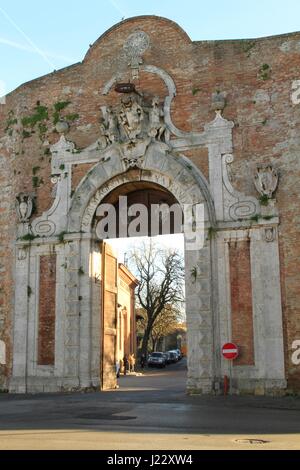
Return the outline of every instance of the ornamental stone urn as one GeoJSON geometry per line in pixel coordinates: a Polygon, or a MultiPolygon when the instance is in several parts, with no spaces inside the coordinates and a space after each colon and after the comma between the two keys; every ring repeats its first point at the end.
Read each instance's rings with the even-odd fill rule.
{"type": "Polygon", "coordinates": [[[56,127],[55,127],[57,132],[60,134],[64,134],[68,132],[69,130],[69,125],[66,121],[62,120],[61,120],[57,122],[56,127]]]}

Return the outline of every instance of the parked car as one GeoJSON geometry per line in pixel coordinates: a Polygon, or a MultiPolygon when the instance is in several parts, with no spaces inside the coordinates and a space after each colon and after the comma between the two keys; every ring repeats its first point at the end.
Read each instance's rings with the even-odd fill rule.
{"type": "Polygon", "coordinates": [[[151,367],[160,367],[162,368],[166,366],[166,359],[163,352],[154,352],[148,356],[148,366],[151,367]]]}
{"type": "Polygon", "coordinates": [[[178,360],[178,354],[174,351],[168,351],[169,357],[170,364],[171,363],[176,363],[178,360]]]}
{"type": "Polygon", "coordinates": [[[182,355],[181,351],[179,349],[175,349],[168,352],[172,352],[176,354],[178,358],[178,360],[181,360],[183,356],[182,355]]]}
{"type": "Polygon", "coordinates": [[[178,357],[180,361],[183,357],[183,355],[180,349],[177,349],[174,351],[178,353],[178,357]]]}
{"type": "Polygon", "coordinates": [[[170,364],[170,357],[168,352],[165,352],[163,353],[166,360],[166,364],[170,364]]]}

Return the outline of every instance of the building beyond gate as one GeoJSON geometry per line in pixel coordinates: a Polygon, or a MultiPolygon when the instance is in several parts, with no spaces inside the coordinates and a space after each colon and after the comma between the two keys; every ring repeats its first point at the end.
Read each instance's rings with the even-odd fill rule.
{"type": "MultiPolygon", "coordinates": [[[[33,392],[88,389],[111,386],[112,363],[103,358],[103,341],[114,345],[117,323],[105,324],[102,303],[115,301],[113,281],[101,298],[99,265],[103,266],[105,254],[96,230],[98,206],[114,192],[123,195],[139,189],[163,192],[182,206],[204,205],[205,225],[204,247],[185,251],[188,354],[188,390],[201,393],[221,393],[224,374],[231,377],[231,393],[279,393],[300,390],[300,293],[299,285],[300,162],[300,33],[252,40],[193,42],[179,26],[164,18],[147,16],[129,19],[113,27],[91,46],[83,62],[25,84],[7,96],[5,105],[0,105],[0,283],[0,387],[15,392],[33,392]],[[221,348],[229,340],[239,345],[240,357],[232,364],[222,359],[221,348]]],[[[193,230],[202,230],[195,224],[193,230]]],[[[191,234],[185,233],[186,242],[191,234]]]]}

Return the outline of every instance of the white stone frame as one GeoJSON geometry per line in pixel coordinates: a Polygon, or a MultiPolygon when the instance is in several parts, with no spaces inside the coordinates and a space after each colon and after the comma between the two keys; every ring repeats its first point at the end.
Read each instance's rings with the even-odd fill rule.
{"type": "Polygon", "coordinates": [[[13,379],[11,383],[11,391],[26,392],[57,391],[61,384],[60,379],[63,375],[63,364],[61,360],[61,353],[64,341],[64,304],[60,301],[64,291],[62,260],[64,259],[64,250],[62,246],[58,245],[56,240],[45,239],[39,243],[32,244],[16,243],[16,254],[17,262],[15,296],[16,300],[16,314],[14,320],[14,334],[13,379]],[[56,279],[61,281],[56,283],[56,301],[55,344],[55,364],[51,366],[37,365],[38,320],[40,257],[49,255],[57,254],[56,269],[56,279]],[[32,290],[31,294],[28,298],[28,286],[32,290]],[[20,302],[19,298],[25,300],[20,302]]]}
{"type": "MultiPolygon", "coordinates": [[[[34,282],[38,286],[38,261],[40,255],[49,253],[52,247],[58,255],[57,266],[57,280],[58,290],[64,288],[65,305],[62,310],[59,306],[57,312],[56,332],[60,335],[56,342],[56,363],[54,368],[34,367],[34,345],[36,345],[38,288],[30,299],[28,309],[28,323],[29,351],[22,356],[23,368],[27,375],[26,383],[22,384],[21,378],[15,374],[11,383],[11,390],[44,391],[64,388],[69,389],[97,387],[101,384],[95,370],[100,351],[95,351],[92,345],[97,342],[91,333],[98,331],[92,325],[97,315],[93,306],[91,254],[96,243],[92,228],[93,217],[100,202],[114,188],[132,181],[129,173],[121,173],[112,153],[111,158],[95,166],[88,174],[76,191],[68,217],[69,223],[64,245],[58,244],[57,239],[36,239],[29,244],[30,258],[29,262],[32,278],[27,282],[34,282]],[[83,276],[78,274],[80,267],[84,272],[83,276]],[[94,183],[96,174],[99,188],[94,183]],[[64,334],[64,345],[59,339],[64,334]],[[76,202],[80,201],[79,214],[76,202]],[[99,172],[104,176],[102,184],[99,172]],[[67,269],[60,267],[66,263],[67,269]]],[[[212,295],[210,290],[212,285],[211,278],[213,269],[211,264],[210,245],[214,245],[209,241],[204,249],[197,252],[187,253],[186,260],[187,307],[189,311],[188,320],[190,335],[188,339],[190,350],[195,352],[189,355],[189,375],[188,388],[201,390],[204,394],[212,391],[214,382],[213,363],[213,327],[211,301],[212,295]],[[196,290],[189,290],[190,284],[189,278],[192,265],[198,257],[201,262],[199,269],[199,277],[195,283],[196,290]],[[195,326],[202,326],[202,332],[197,335],[195,326]],[[201,354],[202,348],[206,349],[206,355],[201,354]]],[[[154,183],[168,189],[182,205],[204,203],[208,228],[210,226],[209,215],[213,209],[212,201],[207,202],[204,198],[198,181],[186,167],[185,159],[175,158],[162,151],[159,145],[155,144],[149,148],[145,160],[145,169],[141,171],[140,180],[154,183]]],[[[197,171],[202,187],[206,185],[204,177],[197,171]]],[[[57,293],[57,306],[62,305],[62,300],[57,293]]],[[[15,359],[14,371],[21,367],[15,359]]],[[[18,321],[15,326],[16,334],[20,329],[18,321]]],[[[17,351],[18,341],[15,341],[15,355],[17,351]]],[[[27,283],[23,277],[21,286],[27,283]]],[[[24,243],[18,242],[23,249],[24,243]]],[[[19,287],[15,295],[19,296],[19,287]]]]}
{"type": "Polygon", "coordinates": [[[245,229],[227,230],[219,231],[217,235],[218,253],[219,298],[223,300],[220,304],[220,346],[231,340],[231,302],[229,260],[229,242],[250,240],[250,257],[252,292],[254,351],[254,366],[233,366],[232,361],[221,360],[221,376],[227,375],[230,379],[231,393],[239,393],[239,391],[255,391],[260,394],[286,388],[284,357],[281,300],[280,271],[277,232],[278,219],[269,222],[265,222],[263,226],[258,225],[245,229]],[[266,241],[263,231],[269,226],[275,230],[276,236],[272,242],[266,241]],[[273,300],[269,299],[273,295],[273,300]]]}
{"type": "MultiPolygon", "coordinates": [[[[213,274],[212,259],[210,253],[212,243],[208,242],[206,247],[198,252],[186,253],[186,278],[188,321],[190,334],[188,338],[190,350],[195,352],[189,354],[189,367],[188,388],[202,390],[203,394],[213,391],[214,381],[214,365],[212,348],[215,341],[213,337],[213,315],[211,301],[214,297],[211,292],[211,287],[217,284],[210,281],[213,274]],[[195,283],[195,288],[199,284],[196,292],[190,290],[190,273],[197,257],[201,262],[201,273],[195,283]],[[195,337],[196,325],[202,327],[202,332],[195,337]],[[208,352],[204,355],[201,351],[203,347],[208,352]]],[[[78,188],[73,198],[74,204],[69,213],[69,232],[85,232],[85,237],[92,236],[92,223],[97,207],[106,196],[114,189],[136,180],[131,178],[129,173],[120,173],[120,169],[117,164],[118,156],[111,153],[110,159],[106,159],[91,170],[78,188]],[[101,181],[100,173],[104,178],[103,184],[98,188],[94,181],[101,181]]],[[[148,149],[145,158],[145,169],[141,170],[139,180],[153,183],[169,190],[182,206],[188,204],[205,203],[207,228],[211,225],[209,215],[213,209],[211,201],[207,202],[204,198],[199,183],[192,173],[186,169],[186,160],[173,157],[163,152],[158,144],[148,149]]],[[[202,181],[201,185],[205,187],[206,183],[202,174],[198,171],[198,178],[202,181]]],[[[87,253],[82,257],[82,262],[86,259],[87,253]]],[[[88,370],[88,363],[85,363],[85,370],[88,370]]],[[[88,310],[86,312],[88,318],[88,310]]]]}

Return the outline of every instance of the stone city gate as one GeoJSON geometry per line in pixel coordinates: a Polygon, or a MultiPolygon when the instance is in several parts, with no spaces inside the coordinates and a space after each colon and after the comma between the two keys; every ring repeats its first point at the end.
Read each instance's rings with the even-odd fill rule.
{"type": "MultiPolygon", "coordinates": [[[[135,182],[141,182],[167,191],[182,205],[204,204],[205,224],[204,248],[185,251],[186,273],[186,303],[188,338],[188,370],[187,389],[192,392],[207,393],[220,393],[224,375],[231,376],[231,393],[246,391],[272,392],[286,387],[284,361],[278,235],[278,215],[274,200],[270,199],[268,205],[261,205],[258,199],[234,190],[228,171],[234,159],[232,133],[234,123],[223,118],[224,98],[218,94],[214,98],[215,120],[204,124],[204,132],[185,132],[176,127],[171,118],[172,103],[177,92],[174,80],[167,71],[138,59],[145,51],[150,40],[146,33],[140,31],[129,36],[126,51],[132,59],[130,66],[134,74],[143,73],[162,81],[166,94],[162,102],[155,96],[149,96],[146,89],[136,91],[132,84],[121,83],[119,75],[113,75],[100,92],[108,99],[108,105],[101,107],[102,117],[98,139],[86,148],[78,150],[72,140],[66,137],[66,127],[61,122],[56,129],[63,135],[51,147],[51,180],[54,187],[54,201],[51,208],[38,217],[31,219],[33,202],[30,194],[19,194],[17,208],[20,222],[15,247],[15,301],[13,347],[13,364],[10,392],[32,392],[89,389],[101,387],[101,336],[103,331],[101,305],[101,246],[95,230],[95,216],[99,205],[113,192],[135,182]],[[200,148],[208,149],[209,181],[185,153],[200,148]],[[234,366],[221,358],[221,345],[233,339],[237,340],[242,354],[234,366]],[[73,193],[71,189],[74,165],[91,165],[73,193]],[[116,104],[115,90],[122,93],[116,104]]],[[[277,172],[269,165],[258,169],[255,182],[263,198],[270,198],[277,187],[277,172]]]]}
{"type": "MultiPolygon", "coordinates": [[[[100,334],[101,330],[100,293],[101,262],[100,245],[92,225],[100,202],[116,188],[134,182],[149,182],[167,189],[181,205],[203,203],[205,207],[206,239],[203,249],[186,252],[186,302],[188,337],[188,389],[208,393],[220,390],[223,374],[231,375],[237,390],[250,390],[258,386],[268,389],[284,387],[283,353],[280,298],[279,279],[279,264],[277,238],[277,219],[260,223],[254,227],[247,220],[240,222],[240,217],[255,215],[260,210],[258,202],[234,191],[227,177],[227,167],[231,162],[231,125],[218,113],[215,120],[206,126],[205,134],[197,136],[200,145],[208,145],[214,179],[210,188],[200,171],[186,158],[174,151],[189,145],[189,136],[173,141],[172,145],[154,140],[144,145],[131,170],[120,151],[123,143],[116,143],[101,151],[95,145],[83,151],[79,155],[74,154],[74,145],[63,137],[52,148],[52,165],[56,186],[56,198],[51,209],[33,222],[32,233],[41,236],[28,242],[20,241],[16,242],[16,299],[25,298],[28,286],[32,286],[33,291],[27,303],[16,303],[14,334],[13,374],[10,390],[19,392],[56,391],[64,389],[82,389],[100,386],[100,334]],[[229,274],[229,256],[235,256],[237,265],[248,255],[249,267],[246,260],[243,275],[251,274],[249,290],[244,292],[245,298],[252,297],[254,312],[253,332],[254,346],[252,367],[241,365],[228,370],[230,366],[222,361],[220,351],[222,344],[231,338],[232,307],[230,295],[231,282],[244,282],[244,278],[232,280],[233,273],[229,274]],[[93,161],[95,165],[81,182],[71,200],[69,194],[71,165],[82,162],[93,161]],[[50,319],[39,318],[39,307],[45,301],[49,309],[47,314],[55,319],[52,344],[47,340],[48,354],[39,335],[48,336],[47,323],[50,319]],[[47,272],[47,284],[42,284],[43,269],[47,272]],[[37,326],[44,321],[44,332],[37,326]],[[62,233],[64,239],[62,244],[58,235],[62,233]],[[63,162],[64,169],[57,173],[63,162]]],[[[23,223],[20,230],[26,229],[23,223]]]]}

